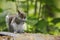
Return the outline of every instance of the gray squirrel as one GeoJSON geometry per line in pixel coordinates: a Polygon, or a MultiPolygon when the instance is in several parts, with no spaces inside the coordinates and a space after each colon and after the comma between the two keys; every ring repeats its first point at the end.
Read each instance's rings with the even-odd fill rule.
{"type": "Polygon", "coordinates": [[[16,33],[23,33],[24,31],[24,26],[26,19],[26,15],[18,10],[17,11],[18,13],[14,15],[7,15],[6,18],[6,22],[9,32],[16,33]]]}

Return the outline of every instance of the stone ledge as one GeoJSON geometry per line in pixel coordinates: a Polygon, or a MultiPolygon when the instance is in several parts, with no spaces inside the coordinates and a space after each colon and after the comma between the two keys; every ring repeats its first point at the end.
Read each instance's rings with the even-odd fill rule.
{"type": "Polygon", "coordinates": [[[60,36],[59,36],[47,35],[38,33],[36,34],[27,33],[25,34],[20,34],[14,39],[17,40],[60,40],[60,36]]]}
{"type": "Polygon", "coordinates": [[[33,33],[25,33],[17,34],[5,32],[0,32],[0,34],[8,35],[4,37],[2,36],[0,36],[0,40],[6,39],[7,40],[60,40],[60,36],[48,35],[47,34],[35,33],[31,34],[33,33]]]}

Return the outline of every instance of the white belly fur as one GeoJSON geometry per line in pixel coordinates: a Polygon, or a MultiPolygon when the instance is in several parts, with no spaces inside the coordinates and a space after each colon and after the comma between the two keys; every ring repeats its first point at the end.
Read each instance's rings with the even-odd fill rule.
{"type": "Polygon", "coordinates": [[[14,26],[13,27],[15,31],[14,32],[18,31],[23,32],[25,28],[25,25],[23,24],[18,24],[14,23],[10,25],[14,26]]]}

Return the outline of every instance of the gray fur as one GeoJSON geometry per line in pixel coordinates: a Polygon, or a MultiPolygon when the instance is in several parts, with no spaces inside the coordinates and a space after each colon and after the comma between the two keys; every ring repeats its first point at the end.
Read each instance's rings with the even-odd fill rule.
{"type": "MultiPolygon", "coordinates": [[[[26,20],[25,16],[24,18],[22,18],[18,15],[12,16],[14,15],[7,15],[6,18],[6,22],[8,29],[9,32],[18,33],[23,33],[24,31],[24,24],[26,20]]],[[[24,15],[24,14],[23,13],[23,15],[24,15]]]]}

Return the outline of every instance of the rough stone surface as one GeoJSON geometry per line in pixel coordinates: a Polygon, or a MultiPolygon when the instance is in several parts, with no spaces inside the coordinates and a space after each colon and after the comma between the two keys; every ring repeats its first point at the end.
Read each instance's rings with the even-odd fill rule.
{"type": "MultiPolygon", "coordinates": [[[[23,33],[17,34],[4,32],[0,32],[0,34],[2,34],[7,35],[12,37],[9,38],[13,37],[11,38],[14,38],[14,40],[60,40],[60,36],[55,36],[46,34],[36,33],[31,34],[33,33],[23,33]]],[[[0,40],[4,39],[1,37],[0,37],[0,40]]],[[[9,37],[4,37],[7,38],[9,37]]],[[[13,40],[13,39],[9,39],[12,40],[13,40]]]]}
{"type": "Polygon", "coordinates": [[[16,40],[60,40],[60,36],[59,36],[47,35],[38,33],[36,34],[27,33],[23,34],[18,34],[15,39],[16,40]]]}

